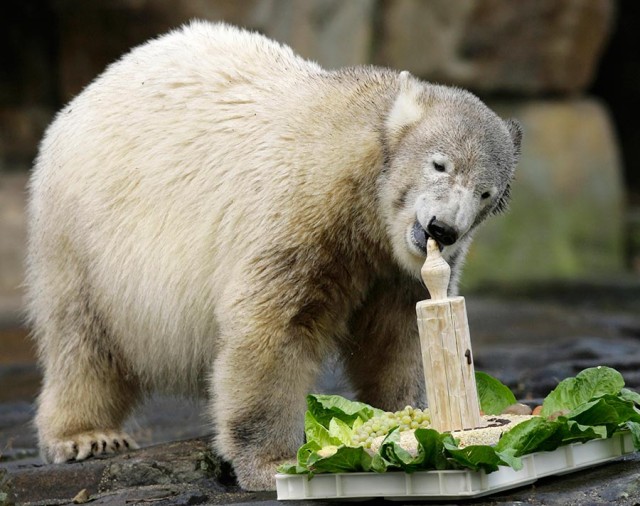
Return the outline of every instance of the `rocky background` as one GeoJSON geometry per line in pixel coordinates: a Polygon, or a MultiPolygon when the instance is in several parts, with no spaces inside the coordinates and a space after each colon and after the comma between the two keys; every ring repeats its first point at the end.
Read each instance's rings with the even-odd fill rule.
{"type": "Polygon", "coordinates": [[[462,86],[476,92],[502,115],[517,117],[524,125],[526,136],[510,214],[488,225],[471,252],[462,288],[471,289],[498,282],[506,283],[600,276],[640,270],[640,177],[635,169],[640,161],[640,128],[634,114],[640,99],[639,45],[634,28],[640,8],[633,0],[419,0],[111,0],[29,0],[7,4],[0,19],[0,29],[4,42],[0,57],[0,166],[2,198],[0,263],[0,295],[13,290],[20,281],[23,222],[9,199],[20,200],[13,195],[31,164],[42,132],[55,113],[109,64],[133,46],[194,18],[223,20],[257,30],[294,47],[299,53],[329,67],[371,63],[404,69],[428,80],[462,86]],[[547,245],[544,261],[540,261],[538,243],[547,245]],[[497,252],[497,263],[489,258],[497,252]]]}
{"type": "MultiPolygon", "coordinates": [[[[510,212],[485,225],[471,251],[460,289],[468,298],[471,331],[478,367],[501,378],[523,398],[542,398],[561,379],[591,365],[606,364],[620,369],[631,387],[640,387],[640,157],[640,39],[637,35],[640,2],[627,0],[95,0],[26,0],[4,3],[0,12],[0,331],[0,505],[33,501],[39,504],[66,504],[80,488],[87,488],[97,504],[147,503],[178,504],[270,501],[269,497],[239,494],[227,469],[195,439],[181,449],[166,444],[139,454],[134,460],[100,461],[67,469],[39,467],[30,421],[39,380],[31,345],[21,324],[26,179],[41,135],[57,110],[129,48],[194,18],[223,20],[262,32],[291,46],[302,55],[330,68],[371,63],[409,71],[425,79],[470,88],[504,117],[516,117],[525,127],[525,140],[510,212]]],[[[637,459],[608,473],[585,474],[583,481],[546,481],[534,490],[498,497],[496,503],[582,504],[640,503],[640,464],[637,459]]],[[[171,399],[158,398],[147,404],[130,424],[139,441],[147,445],[203,435],[208,431],[197,407],[171,399]]],[[[334,380],[336,364],[330,365],[320,388],[349,394],[348,388],[334,380]]]]}

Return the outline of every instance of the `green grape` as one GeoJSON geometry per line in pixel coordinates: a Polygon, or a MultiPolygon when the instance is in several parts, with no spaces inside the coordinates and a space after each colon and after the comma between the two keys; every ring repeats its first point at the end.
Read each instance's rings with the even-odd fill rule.
{"type": "Polygon", "coordinates": [[[406,406],[403,410],[392,412],[386,412],[363,423],[355,432],[352,437],[352,444],[370,449],[373,438],[384,436],[394,427],[398,427],[401,432],[412,429],[425,428],[430,426],[430,418],[427,410],[424,411],[418,408],[414,408],[410,406],[406,406]]]}

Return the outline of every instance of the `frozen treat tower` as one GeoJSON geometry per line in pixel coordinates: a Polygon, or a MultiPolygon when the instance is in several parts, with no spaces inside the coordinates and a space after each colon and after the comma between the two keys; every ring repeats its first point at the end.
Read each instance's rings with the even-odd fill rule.
{"type": "Polygon", "coordinates": [[[432,427],[440,432],[480,427],[482,425],[476,385],[465,302],[463,297],[447,297],[451,269],[442,257],[437,243],[430,237],[427,244],[427,258],[421,270],[422,277],[430,294],[430,299],[418,302],[416,307],[421,346],[428,403],[432,427]]]}

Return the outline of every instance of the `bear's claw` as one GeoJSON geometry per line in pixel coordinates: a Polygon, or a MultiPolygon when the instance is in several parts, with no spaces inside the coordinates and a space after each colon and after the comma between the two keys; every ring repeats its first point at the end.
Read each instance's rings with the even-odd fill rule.
{"type": "Polygon", "coordinates": [[[74,435],[61,439],[49,444],[45,452],[45,457],[47,461],[55,463],[61,463],[73,460],[78,461],[84,460],[90,457],[116,453],[132,449],[136,449],[139,447],[132,438],[127,434],[123,432],[109,431],[92,431],[74,435]]]}

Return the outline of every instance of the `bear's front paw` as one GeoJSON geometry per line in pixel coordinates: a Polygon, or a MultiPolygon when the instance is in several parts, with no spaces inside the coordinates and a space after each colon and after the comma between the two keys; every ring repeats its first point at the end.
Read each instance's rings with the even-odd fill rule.
{"type": "Polygon", "coordinates": [[[139,448],[136,442],[127,434],[123,432],[111,431],[91,431],[76,434],[56,440],[47,444],[44,452],[44,457],[48,462],[57,463],[61,463],[73,460],[79,461],[94,456],[110,454],[139,448]]]}

